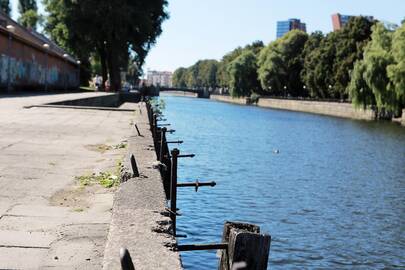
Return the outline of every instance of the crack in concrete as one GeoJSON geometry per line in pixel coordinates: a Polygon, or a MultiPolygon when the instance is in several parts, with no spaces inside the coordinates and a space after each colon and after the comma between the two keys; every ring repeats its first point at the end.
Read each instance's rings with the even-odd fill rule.
{"type": "Polygon", "coordinates": [[[50,249],[50,247],[46,247],[42,246],[43,247],[37,246],[25,246],[9,245],[1,245],[0,243],[0,248],[18,248],[25,249],[23,248],[30,249],[50,249]]]}

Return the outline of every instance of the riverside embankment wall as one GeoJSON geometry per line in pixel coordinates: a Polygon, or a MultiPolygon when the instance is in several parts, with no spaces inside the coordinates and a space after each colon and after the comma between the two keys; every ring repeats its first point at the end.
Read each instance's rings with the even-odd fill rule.
{"type": "MultiPolygon", "coordinates": [[[[260,98],[257,104],[257,106],[261,107],[287,110],[305,112],[325,115],[346,118],[364,120],[374,120],[374,113],[371,109],[364,110],[360,109],[356,109],[349,103],[331,102],[317,101],[295,100],[282,99],[266,98],[260,98]]],[[[248,104],[247,98],[233,98],[229,96],[211,95],[211,99],[219,101],[228,102],[238,104],[248,104]]]]}
{"type": "Polygon", "coordinates": [[[79,67],[75,60],[69,56],[64,58],[65,52],[50,40],[36,32],[27,30],[0,11],[0,92],[8,88],[15,89],[44,89],[44,88],[61,90],[68,89],[76,89],[79,85],[79,67]],[[7,30],[7,26],[13,26],[14,31],[7,30]],[[48,48],[44,47],[44,44],[48,44],[48,48]]]}
{"type": "Polygon", "coordinates": [[[177,270],[182,269],[179,253],[169,249],[176,243],[176,239],[170,234],[170,220],[165,209],[166,205],[166,199],[160,173],[154,166],[156,162],[156,154],[148,120],[147,111],[144,103],[140,103],[134,114],[134,123],[139,128],[140,136],[133,127],[132,135],[128,140],[128,157],[124,161],[123,179],[130,177],[127,181],[121,184],[114,197],[113,211],[106,248],[104,253],[103,270],[112,270],[121,269],[119,258],[119,251],[121,247],[125,247],[129,250],[136,270],[158,269],[177,270]],[[140,176],[133,178],[129,158],[129,154],[134,154],[140,176]]]}

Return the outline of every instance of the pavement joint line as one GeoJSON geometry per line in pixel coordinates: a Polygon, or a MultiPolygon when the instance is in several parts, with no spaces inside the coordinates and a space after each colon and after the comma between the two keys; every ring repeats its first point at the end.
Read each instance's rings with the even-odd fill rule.
{"type": "Polygon", "coordinates": [[[28,106],[24,106],[23,108],[25,109],[29,109],[37,107],[38,108],[50,108],[69,109],[89,110],[99,110],[112,111],[129,112],[133,112],[137,110],[133,109],[124,109],[109,107],[99,107],[83,106],[79,106],[61,105],[32,105],[28,106]]]}
{"type": "Polygon", "coordinates": [[[0,248],[14,248],[29,249],[50,249],[50,247],[46,247],[42,246],[44,247],[32,246],[25,246],[9,245],[0,245],[0,248]]]}

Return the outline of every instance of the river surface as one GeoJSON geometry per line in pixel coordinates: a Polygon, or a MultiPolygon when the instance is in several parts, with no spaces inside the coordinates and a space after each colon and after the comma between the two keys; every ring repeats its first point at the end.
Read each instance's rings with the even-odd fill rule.
{"type": "MultiPolygon", "coordinates": [[[[217,186],[213,188],[201,188],[197,193],[191,188],[179,188],[178,205],[183,216],[178,218],[178,234],[186,234],[188,238],[179,238],[180,244],[220,242],[224,222],[228,220],[254,223],[260,225],[263,232],[267,232],[272,236],[269,265],[269,269],[397,269],[405,267],[405,128],[393,124],[358,121],[301,113],[222,103],[204,99],[169,96],[162,96],[166,104],[164,114],[176,132],[168,138],[184,140],[184,144],[178,146],[182,153],[193,153],[197,156],[192,159],[179,159],[179,181],[198,180],[216,180],[217,186]]],[[[216,251],[199,251],[181,253],[185,269],[217,269],[216,251]]]]}

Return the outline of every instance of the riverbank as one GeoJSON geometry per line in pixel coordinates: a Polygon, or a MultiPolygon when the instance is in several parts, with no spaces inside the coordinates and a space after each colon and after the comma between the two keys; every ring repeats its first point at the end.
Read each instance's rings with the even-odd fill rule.
{"type": "MultiPolygon", "coordinates": [[[[361,120],[374,120],[374,112],[370,109],[363,110],[354,108],[352,104],[347,103],[319,101],[297,100],[266,98],[259,98],[259,99],[256,105],[260,107],[267,108],[286,110],[304,112],[325,115],[337,117],[361,120]]],[[[231,96],[215,95],[211,95],[210,99],[223,102],[234,103],[232,104],[249,105],[248,98],[232,98],[231,96]]],[[[402,119],[400,122],[405,126],[405,110],[403,110],[402,119]]]]}

